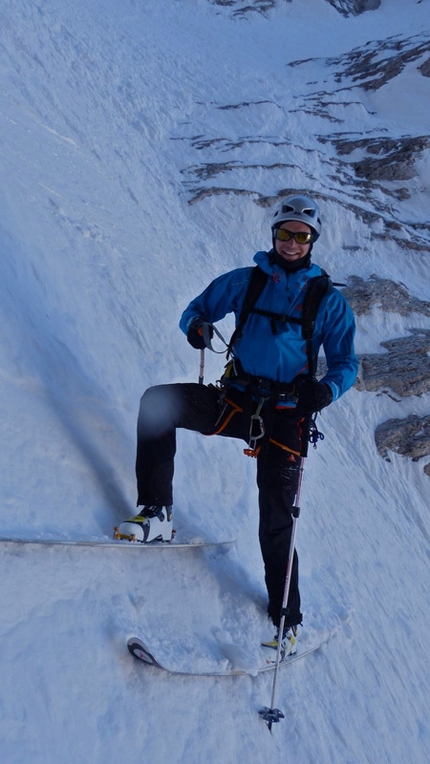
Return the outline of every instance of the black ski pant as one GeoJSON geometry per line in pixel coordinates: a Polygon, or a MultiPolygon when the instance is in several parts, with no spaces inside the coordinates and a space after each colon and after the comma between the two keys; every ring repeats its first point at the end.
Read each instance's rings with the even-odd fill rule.
{"type": "MultiPolygon", "coordinates": [[[[173,505],[172,487],[176,446],[176,428],[182,428],[208,435],[214,434],[247,440],[249,429],[249,414],[243,415],[245,393],[233,388],[222,391],[212,385],[207,386],[195,383],[162,385],[149,388],[142,397],[139,412],[136,469],[138,492],[138,505],[173,505]]],[[[299,474],[303,419],[295,411],[279,408],[272,410],[270,442],[257,458],[257,483],[259,491],[259,538],[265,569],[265,579],[269,598],[268,613],[275,625],[279,627],[292,525],[291,509],[295,498],[299,474]]],[[[295,551],[293,563],[285,626],[296,625],[302,621],[298,580],[298,557],[295,551]]]]}

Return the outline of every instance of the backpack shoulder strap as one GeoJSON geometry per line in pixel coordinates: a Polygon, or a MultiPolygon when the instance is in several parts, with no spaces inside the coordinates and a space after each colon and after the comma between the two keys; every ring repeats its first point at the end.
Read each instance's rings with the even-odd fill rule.
{"type": "Polygon", "coordinates": [[[312,338],[314,333],[316,318],[320,304],[324,296],[333,290],[333,284],[328,274],[323,270],[321,275],[311,279],[303,302],[302,317],[302,335],[306,342],[306,350],[308,361],[308,373],[311,378],[315,377],[317,359],[313,357],[312,350],[312,338]]]}
{"type": "Polygon", "coordinates": [[[234,344],[240,336],[249,314],[262,292],[268,280],[268,274],[263,271],[259,266],[255,266],[251,272],[250,279],[239,316],[238,323],[231,337],[227,347],[227,360],[232,351],[234,344]]]}

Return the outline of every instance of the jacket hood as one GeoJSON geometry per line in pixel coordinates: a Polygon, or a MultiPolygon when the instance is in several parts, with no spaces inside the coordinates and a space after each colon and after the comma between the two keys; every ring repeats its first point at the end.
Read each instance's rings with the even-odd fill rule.
{"type": "MultiPolygon", "coordinates": [[[[258,251],[253,258],[255,263],[265,272],[271,275],[278,274],[277,281],[287,277],[287,274],[285,270],[272,259],[271,252],[262,251],[258,251]]],[[[308,279],[321,275],[322,269],[317,265],[312,262],[308,268],[304,268],[294,272],[304,275],[308,279]]]]}

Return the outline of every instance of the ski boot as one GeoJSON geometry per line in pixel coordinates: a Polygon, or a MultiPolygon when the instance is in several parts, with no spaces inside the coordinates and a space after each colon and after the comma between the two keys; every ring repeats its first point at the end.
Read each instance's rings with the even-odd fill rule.
{"type": "Polygon", "coordinates": [[[173,536],[172,525],[172,506],[150,506],[146,505],[139,508],[138,514],[133,518],[123,521],[120,526],[114,529],[114,538],[118,540],[123,539],[145,543],[149,543],[153,541],[171,541],[173,536]]]}
{"type": "MultiPolygon", "coordinates": [[[[288,655],[293,655],[297,652],[298,630],[297,626],[291,626],[284,629],[283,637],[281,643],[281,650],[280,657],[283,661],[288,655]]],[[[262,646],[278,650],[279,630],[278,632],[271,641],[263,642],[262,646]]]]}

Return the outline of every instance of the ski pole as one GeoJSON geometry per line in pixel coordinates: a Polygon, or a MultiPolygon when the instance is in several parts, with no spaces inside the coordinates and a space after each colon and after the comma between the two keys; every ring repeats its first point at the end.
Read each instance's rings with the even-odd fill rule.
{"type": "Polygon", "coordinates": [[[304,466],[308,449],[308,436],[310,425],[309,421],[304,431],[306,434],[306,439],[303,445],[299,468],[298,482],[296,492],[294,505],[291,510],[293,521],[288,557],[281,613],[281,617],[278,635],[278,641],[270,708],[265,707],[259,711],[260,716],[266,721],[271,732],[273,722],[279,722],[284,716],[281,710],[274,707],[275,701],[278,672],[279,669],[283,634],[289,595],[297,529],[297,521],[300,514],[301,493],[304,470],[304,466]]]}
{"type": "Polygon", "coordinates": [[[203,384],[204,380],[204,375],[205,355],[205,350],[203,347],[200,351],[200,359],[199,374],[199,378],[198,380],[199,384],[203,384]]]}

